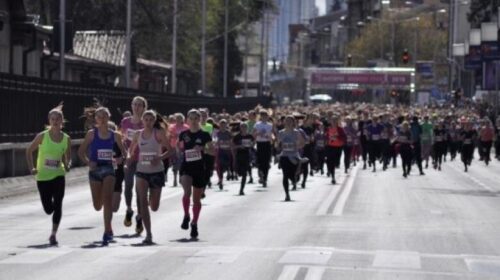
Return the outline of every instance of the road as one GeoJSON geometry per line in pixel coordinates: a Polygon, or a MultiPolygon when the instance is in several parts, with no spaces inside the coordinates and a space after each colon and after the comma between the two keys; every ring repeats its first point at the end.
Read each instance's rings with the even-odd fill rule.
{"type": "Polygon", "coordinates": [[[200,237],[198,241],[189,240],[189,232],[179,229],[182,218],[181,189],[171,187],[170,181],[164,190],[159,212],[153,213],[153,234],[156,245],[147,247],[139,245],[143,238],[133,236],[133,228],[123,227],[124,206],[114,218],[115,242],[108,247],[97,246],[102,234],[102,213],[93,211],[88,184],[81,184],[67,188],[58,247],[47,248],[46,244],[50,228],[50,218],[43,213],[36,193],[0,200],[0,279],[120,279],[307,279],[500,279],[500,163],[494,161],[488,168],[476,160],[468,173],[464,173],[460,162],[446,162],[441,173],[428,168],[426,177],[413,174],[405,180],[399,168],[377,173],[354,168],[340,178],[339,185],[333,186],[325,176],[317,175],[309,179],[307,188],[292,193],[293,202],[284,202],[280,171],[274,167],[270,175],[269,187],[264,189],[256,184],[248,186],[245,197],[237,196],[238,183],[226,183],[226,191],[208,190],[199,222],[200,237]]]}

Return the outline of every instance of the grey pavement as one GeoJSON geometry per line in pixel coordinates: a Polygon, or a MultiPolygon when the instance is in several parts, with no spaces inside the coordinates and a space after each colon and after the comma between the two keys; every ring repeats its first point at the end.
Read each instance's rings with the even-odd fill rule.
{"type": "Polygon", "coordinates": [[[280,171],[275,168],[271,171],[269,187],[265,189],[256,184],[248,185],[245,197],[237,196],[239,182],[226,183],[226,191],[208,190],[204,201],[199,224],[200,236],[198,241],[189,240],[189,232],[179,228],[182,218],[181,189],[171,187],[171,178],[163,192],[160,210],[152,215],[154,246],[139,246],[143,238],[133,236],[133,228],[123,227],[124,205],[114,217],[115,242],[104,248],[96,245],[102,235],[102,214],[92,209],[89,186],[86,182],[75,183],[67,189],[58,247],[46,248],[50,227],[50,217],[43,214],[36,192],[0,200],[0,279],[278,279],[441,279],[500,279],[500,163],[495,161],[487,167],[476,159],[468,173],[464,173],[460,162],[448,162],[443,165],[443,171],[426,170],[427,176],[416,175],[416,169],[408,179],[404,179],[400,168],[376,172],[353,168],[348,175],[342,175],[340,184],[333,186],[325,176],[316,175],[309,179],[307,188],[292,192],[293,202],[285,203],[280,171]]]}

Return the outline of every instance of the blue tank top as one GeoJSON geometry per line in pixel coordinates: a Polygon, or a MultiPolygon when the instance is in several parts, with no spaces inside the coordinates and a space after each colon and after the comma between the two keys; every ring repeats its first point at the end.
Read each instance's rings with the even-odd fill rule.
{"type": "Polygon", "coordinates": [[[97,166],[112,165],[113,153],[114,138],[114,134],[110,129],[109,132],[112,136],[107,139],[103,139],[99,138],[98,128],[95,128],[94,133],[94,138],[90,145],[90,161],[97,163],[97,166]]]}

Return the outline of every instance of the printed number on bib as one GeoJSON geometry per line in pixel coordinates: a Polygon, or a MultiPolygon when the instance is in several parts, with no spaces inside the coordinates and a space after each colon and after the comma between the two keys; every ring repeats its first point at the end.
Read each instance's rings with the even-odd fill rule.
{"type": "Polygon", "coordinates": [[[438,142],[443,140],[442,137],[443,136],[436,136],[436,141],[438,142]]]}
{"type": "Polygon", "coordinates": [[[60,160],[49,159],[45,159],[44,163],[44,167],[47,169],[51,169],[56,170],[54,169],[59,169],[60,165],[60,160]]]}
{"type": "Polygon", "coordinates": [[[113,152],[111,149],[99,149],[97,152],[97,159],[101,161],[110,161],[112,160],[113,152]]]}
{"type": "Polygon", "coordinates": [[[132,141],[137,131],[132,129],[128,129],[127,132],[127,139],[131,141],[132,141]]]}
{"type": "Polygon", "coordinates": [[[375,134],[373,135],[372,136],[372,140],[376,141],[380,139],[380,135],[376,134],[375,134]]]}
{"type": "Polygon", "coordinates": [[[293,143],[283,143],[283,151],[290,152],[296,151],[295,150],[295,144],[293,143]]]}
{"type": "Polygon", "coordinates": [[[248,148],[252,147],[252,141],[248,139],[243,139],[242,142],[242,146],[248,148]]]}
{"type": "Polygon", "coordinates": [[[317,146],[320,147],[324,147],[325,145],[325,144],[324,140],[318,140],[317,142],[317,146]]]}
{"type": "Polygon", "coordinates": [[[193,149],[189,149],[191,150],[186,150],[185,153],[186,162],[189,162],[198,161],[202,159],[202,156],[201,151],[200,151],[193,149]]]}
{"type": "Polygon", "coordinates": [[[150,153],[145,152],[140,154],[141,163],[144,165],[151,165],[153,160],[154,160],[157,155],[157,153],[151,152],[150,153]]]}
{"type": "Polygon", "coordinates": [[[470,139],[465,139],[464,142],[464,144],[472,144],[472,140],[470,139]]]}
{"type": "Polygon", "coordinates": [[[230,146],[227,141],[220,141],[219,146],[221,149],[229,149],[230,147],[230,146]]]}

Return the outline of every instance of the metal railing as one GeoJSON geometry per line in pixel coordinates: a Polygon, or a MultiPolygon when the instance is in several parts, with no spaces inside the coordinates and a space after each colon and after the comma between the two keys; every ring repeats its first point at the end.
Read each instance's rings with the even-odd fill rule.
{"type": "Polygon", "coordinates": [[[64,130],[74,138],[80,138],[84,136],[84,121],[81,117],[83,113],[83,108],[94,104],[94,98],[101,100],[110,110],[112,114],[112,120],[119,122],[121,118],[120,111],[129,110],[132,96],[141,95],[147,99],[150,107],[163,114],[171,114],[177,112],[185,113],[192,108],[206,107],[215,112],[225,110],[230,113],[252,109],[257,105],[268,106],[270,102],[269,98],[264,97],[248,98],[214,98],[194,96],[184,96],[154,92],[145,92],[139,90],[100,85],[87,85],[79,83],[57,81],[0,73],[0,143],[9,142],[28,142],[39,132],[43,130],[46,123],[48,111],[56,106],[62,101],[64,102],[64,113],[66,122],[64,130]]]}

